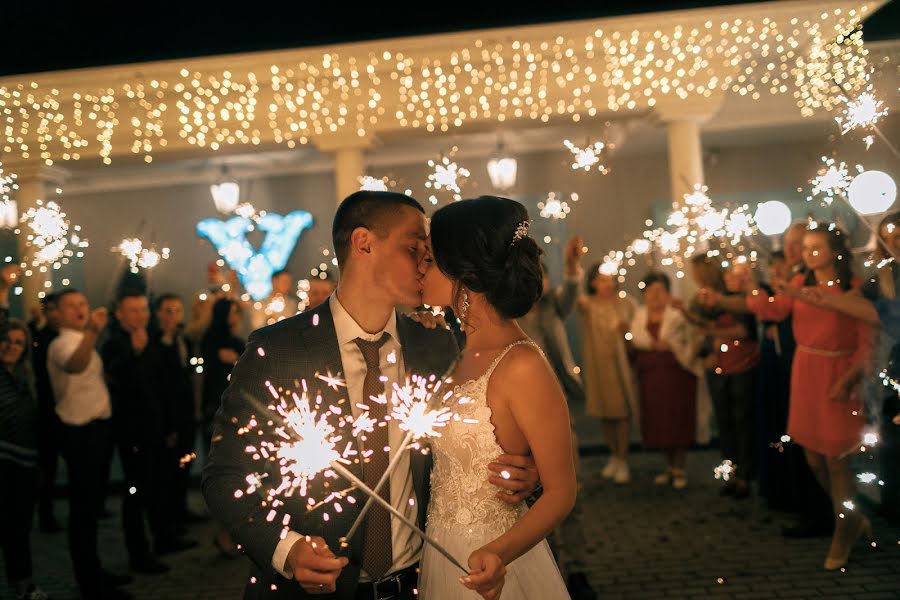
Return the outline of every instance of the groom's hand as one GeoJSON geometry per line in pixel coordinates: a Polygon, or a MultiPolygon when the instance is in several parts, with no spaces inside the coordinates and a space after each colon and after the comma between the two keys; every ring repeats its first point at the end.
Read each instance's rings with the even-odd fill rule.
{"type": "Polygon", "coordinates": [[[495,495],[500,499],[510,504],[517,504],[529,498],[540,485],[539,475],[533,458],[526,456],[503,454],[495,461],[488,465],[489,470],[493,472],[488,479],[490,483],[503,489],[495,495]]]}
{"type": "Polygon", "coordinates": [[[319,537],[313,537],[307,536],[297,541],[291,548],[285,563],[285,571],[293,573],[294,578],[307,593],[314,594],[320,594],[333,593],[336,588],[336,581],[348,561],[346,557],[336,558],[329,548],[325,540],[319,537]]]}

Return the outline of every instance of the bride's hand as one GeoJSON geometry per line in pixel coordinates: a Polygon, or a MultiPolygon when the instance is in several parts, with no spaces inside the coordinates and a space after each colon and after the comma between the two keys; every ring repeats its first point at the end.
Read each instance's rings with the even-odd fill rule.
{"type": "Polygon", "coordinates": [[[412,311],[405,316],[418,323],[427,329],[433,329],[437,328],[444,329],[450,329],[443,314],[435,314],[427,310],[423,310],[419,311],[412,311]]]}
{"type": "Polygon", "coordinates": [[[472,553],[467,561],[470,571],[469,575],[460,578],[460,582],[467,588],[476,592],[486,600],[495,600],[500,597],[505,581],[506,570],[500,556],[483,548],[472,553]]]}

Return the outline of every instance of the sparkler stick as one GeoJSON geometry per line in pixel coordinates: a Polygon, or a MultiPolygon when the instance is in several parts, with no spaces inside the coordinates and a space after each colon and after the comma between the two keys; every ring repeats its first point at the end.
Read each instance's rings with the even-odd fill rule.
{"type": "Polygon", "coordinates": [[[387,510],[418,535],[427,543],[431,545],[454,565],[466,574],[470,571],[457,560],[442,546],[418,527],[418,526],[390,504],[351,472],[338,462],[333,461],[330,466],[335,472],[344,477],[358,488],[370,496],[374,501],[387,510]]]}
{"type": "MultiPolygon", "coordinates": [[[[391,474],[396,468],[406,449],[412,441],[414,437],[421,437],[423,432],[417,432],[414,428],[410,428],[403,440],[399,449],[391,460],[384,473],[376,485],[375,492],[379,493],[388,480],[391,474]]],[[[354,535],[362,523],[373,502],[373,498],[369,498],[361,510],[346,536],[341,541],[342,549],[349,547],[349,541],[354,535]]],[[[425,414],[435,409],[436,400],[443,397],[437,393],[440,387],[440,381],[434,389],[433,394],[426,405],[425,414]]]]}
{"type": "Polygon", "coordinates": [[[872,128],[889,149],[894,155],[896,157],[900,160],[900,152],[885,136],[877,125],[873,125],[872,128]]]}
{"type": "MultiPolygon", "coordinates": [[[[404,438],[399,449],[395,454],[374,489],[375,495],[379,494],[381,490],[389,479],[392,472],[396,469],[397,465],[404,454],[406,448],[412,440],[413,432],[408,432],[404,438]]],[[[341,550],[345,549],[349,547],[349,542],[359,528],[372,505],[374,501],[374,497],[370,497],[363,506],[347,534],[341,540],[341,550]]]]}

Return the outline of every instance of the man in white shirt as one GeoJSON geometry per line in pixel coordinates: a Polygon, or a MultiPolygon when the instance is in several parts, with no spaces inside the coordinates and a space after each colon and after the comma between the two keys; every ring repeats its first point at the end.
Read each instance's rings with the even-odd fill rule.
{"type": "MultiPolygon", "coordinates": [[[[237,425],[246,423],[270,389],[297,390],[297,379],[305,379],[313,392],[317,387],[316,374],[343,374],[347,390],[321,390],[325,402],[347,399],[351,407],[408,375],[445,374],[459,352],[454,336],[445,329],[427,329],[398,314],[396,307],[421,305],[419,261],[424,251],[425,215],[419,203],[405,195],[386,192],[358,192],[345,199],[334,217],[333,240],[342,275],[335,295],[319,307],[255,332],[234,371],[217,413],[211,453],[203,475],[203,490],[212,514],[224,523],[254,564],[244,599],[326,597],[343,600],[413,600],[422,541],[379,506],[370,510],[358,534],[349,541],[348,558],[333,555],[367,497],[355,492],[356,504],[345,503],[342,512],[331,512],[329,520],[306,510],[305,498],[285,498],[273,517],[262,493],[235,495],[237,488],[246,489],[246,476],[266,466],[246,459],[246,439],[235,434],[237,425]],[[290,517],[289,526],[282,527],[284,513],[290,517]]],[[[381,494],[423,528],[429,493],[430,456],[407,451],[381,494]]],[[[372,448],[390,446],[391,454],[375,452],[367,463],[347,467],[367,483],[379,479],[390,456],[399,449],[400,431],[392,424],[367,435],[362,445],[372,448]]],[[[499,495],[515,504],[531,494],[537,482],[536,470],[511,466],[504,469],[512,476],[498,484],[513,493],[499,495]]],[[[278,478],[277,468],[269,475],[278,478]]],[[[319,477],[312,485],[322,486],[319,477]]]]}
{"type": "Polygon", "coordinates": [[[107,487],[113,442],[111,400],[105,382],[101,358],[95,349],[98,335],[107,326],[108,316],[105,308],[97,308],[91,313],[86,296],[69,288],[58,295],[59,335],[48,347],[47,366],[56,404],[56,412],[62,423],[61,431],[63,455],[66,462],[70,505],[68,529],[69,548],[76,579],[83,599],[124,599],[132,596],[111,586],[113,582],[101,569],[97,546],[97,514],[107,487]]]}

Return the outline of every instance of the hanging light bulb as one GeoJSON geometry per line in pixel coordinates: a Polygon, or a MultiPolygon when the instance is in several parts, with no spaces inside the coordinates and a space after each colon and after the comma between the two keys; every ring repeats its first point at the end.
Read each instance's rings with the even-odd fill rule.
{"type": "Polygon", "coordinates": [[[223,214],[230,214],[234,212],[239,203],[240,189],[238,182],[222,182],[222,183],[210,185],[210,189],[216,209],[223,214]]]}
{"type": "Polygon", "coordinates": [[[239,204],[240,198],[240,187],[238,183],[228,177],[227,168],[223,165],[219,183],[211,184],[210,190],[216,209],[221,213],[226,215],[234,213],[239,204]]]}
{"type": "Polygon", "coordinates": [[[498,146],[494,157],[488,162],[487,167],[488,172],[492,185],[496,190],[501,191],[509,190],[515,186],[517,178],[517,160],[509,155],[504,144],[501,139],[498,143],[498,146]]]}

